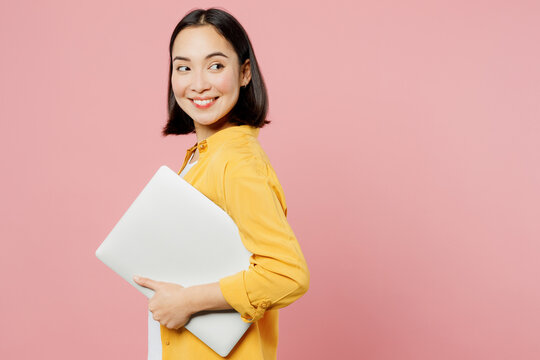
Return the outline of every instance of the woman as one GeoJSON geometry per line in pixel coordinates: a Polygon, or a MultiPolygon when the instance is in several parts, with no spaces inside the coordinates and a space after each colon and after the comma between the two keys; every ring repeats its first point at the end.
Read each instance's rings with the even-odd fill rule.
{"type": "Polygon", "coordinates": [[[243,244],[252,254],[249,269],[221,279],[217,282],[184,288],[180,285],[143,278],[134,279],[138,284],[155,290],[155,294],[149,301],[149,354],[164,359],[221,359],[218,355],[183,327],[192,315],[200,311],[233,309],[240,313],[243,320],[252,324],[227,358],[234,359],[276,359],[278,337],[278,309],[287,306],[302,296],[309,287],[309,271],[298,242],[286,219],[287,209],[282,188],[270,163],[257,138],[260,128],[267,124],[267,92],[250,41],[244,29],[233,16],[220,9],[194,10],[181,20],[172,33],[170,44],[169,118],[162,135],[196,133],[197,143],[187,150],[185,160],[178,174],[226,211],[237,224],[243,244]],[[161,345],[157,337],[156,324],[159,324],[161,345]]]}

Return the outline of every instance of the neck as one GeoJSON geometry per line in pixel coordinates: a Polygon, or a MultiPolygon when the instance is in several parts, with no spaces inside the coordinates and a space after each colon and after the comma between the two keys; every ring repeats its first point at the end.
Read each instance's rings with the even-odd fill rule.
{"type": "Polygon", "coordinates": [[[194,121],[196,135],[197,139],[197,143],[199,143],[215,133],[226,128],[230,127],[235,125],[229,122],[220,120],[213,124],[207,125],[201,125],[194,121]]]}

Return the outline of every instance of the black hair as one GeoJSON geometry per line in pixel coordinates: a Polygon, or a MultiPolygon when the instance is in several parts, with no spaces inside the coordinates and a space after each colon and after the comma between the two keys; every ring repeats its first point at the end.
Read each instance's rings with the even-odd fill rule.
{"type": "Polygon", "coordinates": [[[170,62],[168,84],[168,116],[167,123],[162,130],[162,136],[194,133],[195,129],[192,118],[179,107],[174,96],[171,82],[172,70],[172,52],[173,44],[179,32],[187,27],[211,25],[232,45],[238,57],[240,66],[248,59],[250,60],[251,72],[251,81],[245,86],[240,88],[239,98],[232,110],[226,115],[229,122],[238,125],[248,124],[257,127],[261,127],[271,122],[266,119],[268,111],[268,96],[265,84],[256,59],[255,54],[248,36],[241,24],[231,15],[225,11],[217,8],[195,9],[188,13],[176,26],[171,36],[169,48],[169,58],[170,62]]]}

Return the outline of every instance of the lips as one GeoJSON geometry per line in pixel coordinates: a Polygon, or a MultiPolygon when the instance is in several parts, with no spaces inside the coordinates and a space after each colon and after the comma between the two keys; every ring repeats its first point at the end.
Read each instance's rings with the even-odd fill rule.
{"type": "Polygon", "coordinates": [[[194,105],[198,108],[207,108],[213,105],[218,98],[219,97],[215,97],[213,98],[198,98],[190,99],[194,105]]]}

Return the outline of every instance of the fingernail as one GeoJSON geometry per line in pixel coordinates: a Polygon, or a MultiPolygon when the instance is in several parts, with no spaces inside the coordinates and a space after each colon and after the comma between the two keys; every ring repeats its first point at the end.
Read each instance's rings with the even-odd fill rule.
{"type": "Polygon", "coordinates": [[[135,281],[139,281],[139,277],[138,276],[134,276],[133,278],[135,281]]]}

